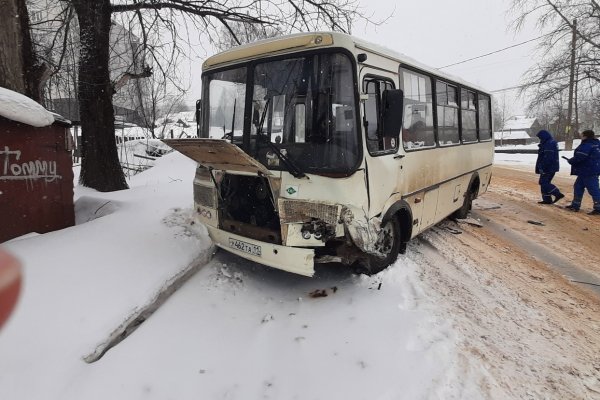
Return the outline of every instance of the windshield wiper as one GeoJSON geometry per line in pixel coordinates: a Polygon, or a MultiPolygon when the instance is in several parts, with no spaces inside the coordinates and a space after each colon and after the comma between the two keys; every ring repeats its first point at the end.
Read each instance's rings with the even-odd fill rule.
{"type": "Polygon", "coordinates": [[[288,171],[296,178],[308,178],[304,172],[285,154],[281,150],[277,145],[273,143],[267,135],[263,133],[263,128],[268,108],[271,98],[268,98],[263,110],[257,131],[257,137],[265,141],[287,168],[288,171]]]}

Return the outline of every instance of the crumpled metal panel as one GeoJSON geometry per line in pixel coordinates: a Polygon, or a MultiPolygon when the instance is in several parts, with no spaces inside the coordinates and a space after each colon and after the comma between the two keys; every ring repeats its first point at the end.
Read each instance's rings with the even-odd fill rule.
{"type": "Polygon", "coordinates": [[[283,199],[280,198],[278,202],[279,211],[281,223],[299,223],[311,221],[313,219],[318,219],[330,224],[334,225],[338,223],[341,209],[341,205],[329,205],[318,202],[302,201],[283,199]]]}

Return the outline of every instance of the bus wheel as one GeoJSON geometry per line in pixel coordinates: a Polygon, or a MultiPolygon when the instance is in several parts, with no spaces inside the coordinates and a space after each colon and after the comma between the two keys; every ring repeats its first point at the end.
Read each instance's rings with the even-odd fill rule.
{"type": "Polygon", "coordinates": [[[356,272],[368,275],[376,274],[395,262],[399,254],[402,243],[400,224],[397,218],[393,217],[383,224],[379,233],[375,247],[381,255],[367,254],[359,259],[354,267],[356,272]]]}
{"type": "Polygon", "coordinates": [[[456,219],[464,219],[468,217],[468,214],[472,207],[472,203],[475,197],[475,194],[473,190],[469,190],[465,195],[464,201],[462,207],[457,210],[453,213],[452,217],[456,219]]]}

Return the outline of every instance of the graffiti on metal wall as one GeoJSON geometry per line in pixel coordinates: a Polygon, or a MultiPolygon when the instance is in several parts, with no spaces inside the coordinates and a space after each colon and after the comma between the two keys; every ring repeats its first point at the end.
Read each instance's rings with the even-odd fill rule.
{"type": "Polygon", "coordinates": [[[57,165],[56,161],[38,160],[26,162],[20,162],[21,154],[21,150],[10,150],[8,146],[4,146],[4,150],[0,148],[0,181],[5,180],[31,180],[44,179],[45,182],[52,182],[63,177],[57,173],[57,165]]]}

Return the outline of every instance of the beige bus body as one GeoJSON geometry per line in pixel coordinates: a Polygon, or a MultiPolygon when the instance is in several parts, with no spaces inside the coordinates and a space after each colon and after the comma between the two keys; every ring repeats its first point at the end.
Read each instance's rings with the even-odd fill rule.
{"type": "MultiPolygon", "coordinates": [[[[351,264],[357,261],[357,253],[378,256],[381,248],[378,239],[386,220],[396,218],[401,229],[403,249],[408,240],[465,206],[467,201],[486,191],[491,178],[493,143],[491,139],[470,144],[410,151],[397,144],[397,151],[381,155],[370,155],[366,140],[365,126],[361,122],[358,127],[362,157],[354,171],[346,176],[311,173],[298,177],[282,168],[273,169],[258,161],[229,141],[209,138],[195,139],[165,140],[169,145],[198,162],[199,166],[194,182],[194,198],[197,220],[207,226],[211,238],[219,247],[253,261],[297,274],[313,276],[315,262],[339,262],[351,264]],[[268,184],[269,197],[280,224],[279,233],[257,226],[251,219],[243,223],[227,220],[220,208],[224,180],[227,175],[243,177],[232,181],[244,184],[256,176],[268,184]],[[314,254],[329,246],[328,241],[337,242],[335,254],[314,254]]],[[[343,49],[359,60],[355,69],[359,109],[358,122],[365,119],[363,103],[365,99],[361,86],[365,77],[374,76],[388,80],[399,89],[399,69],[402,64],[439,77],[440,73],[407,57],[343,34],[323,32],[295,35],[238,47],[207,59],[203,66],[203,74],[253,61],[329,48],[343,49]]],[[[456,78],[443,75],[444,79],[484,93],[481,89],[456,78]]],[[[257,182],[256,191],[263,190],[257,182]]]]}

